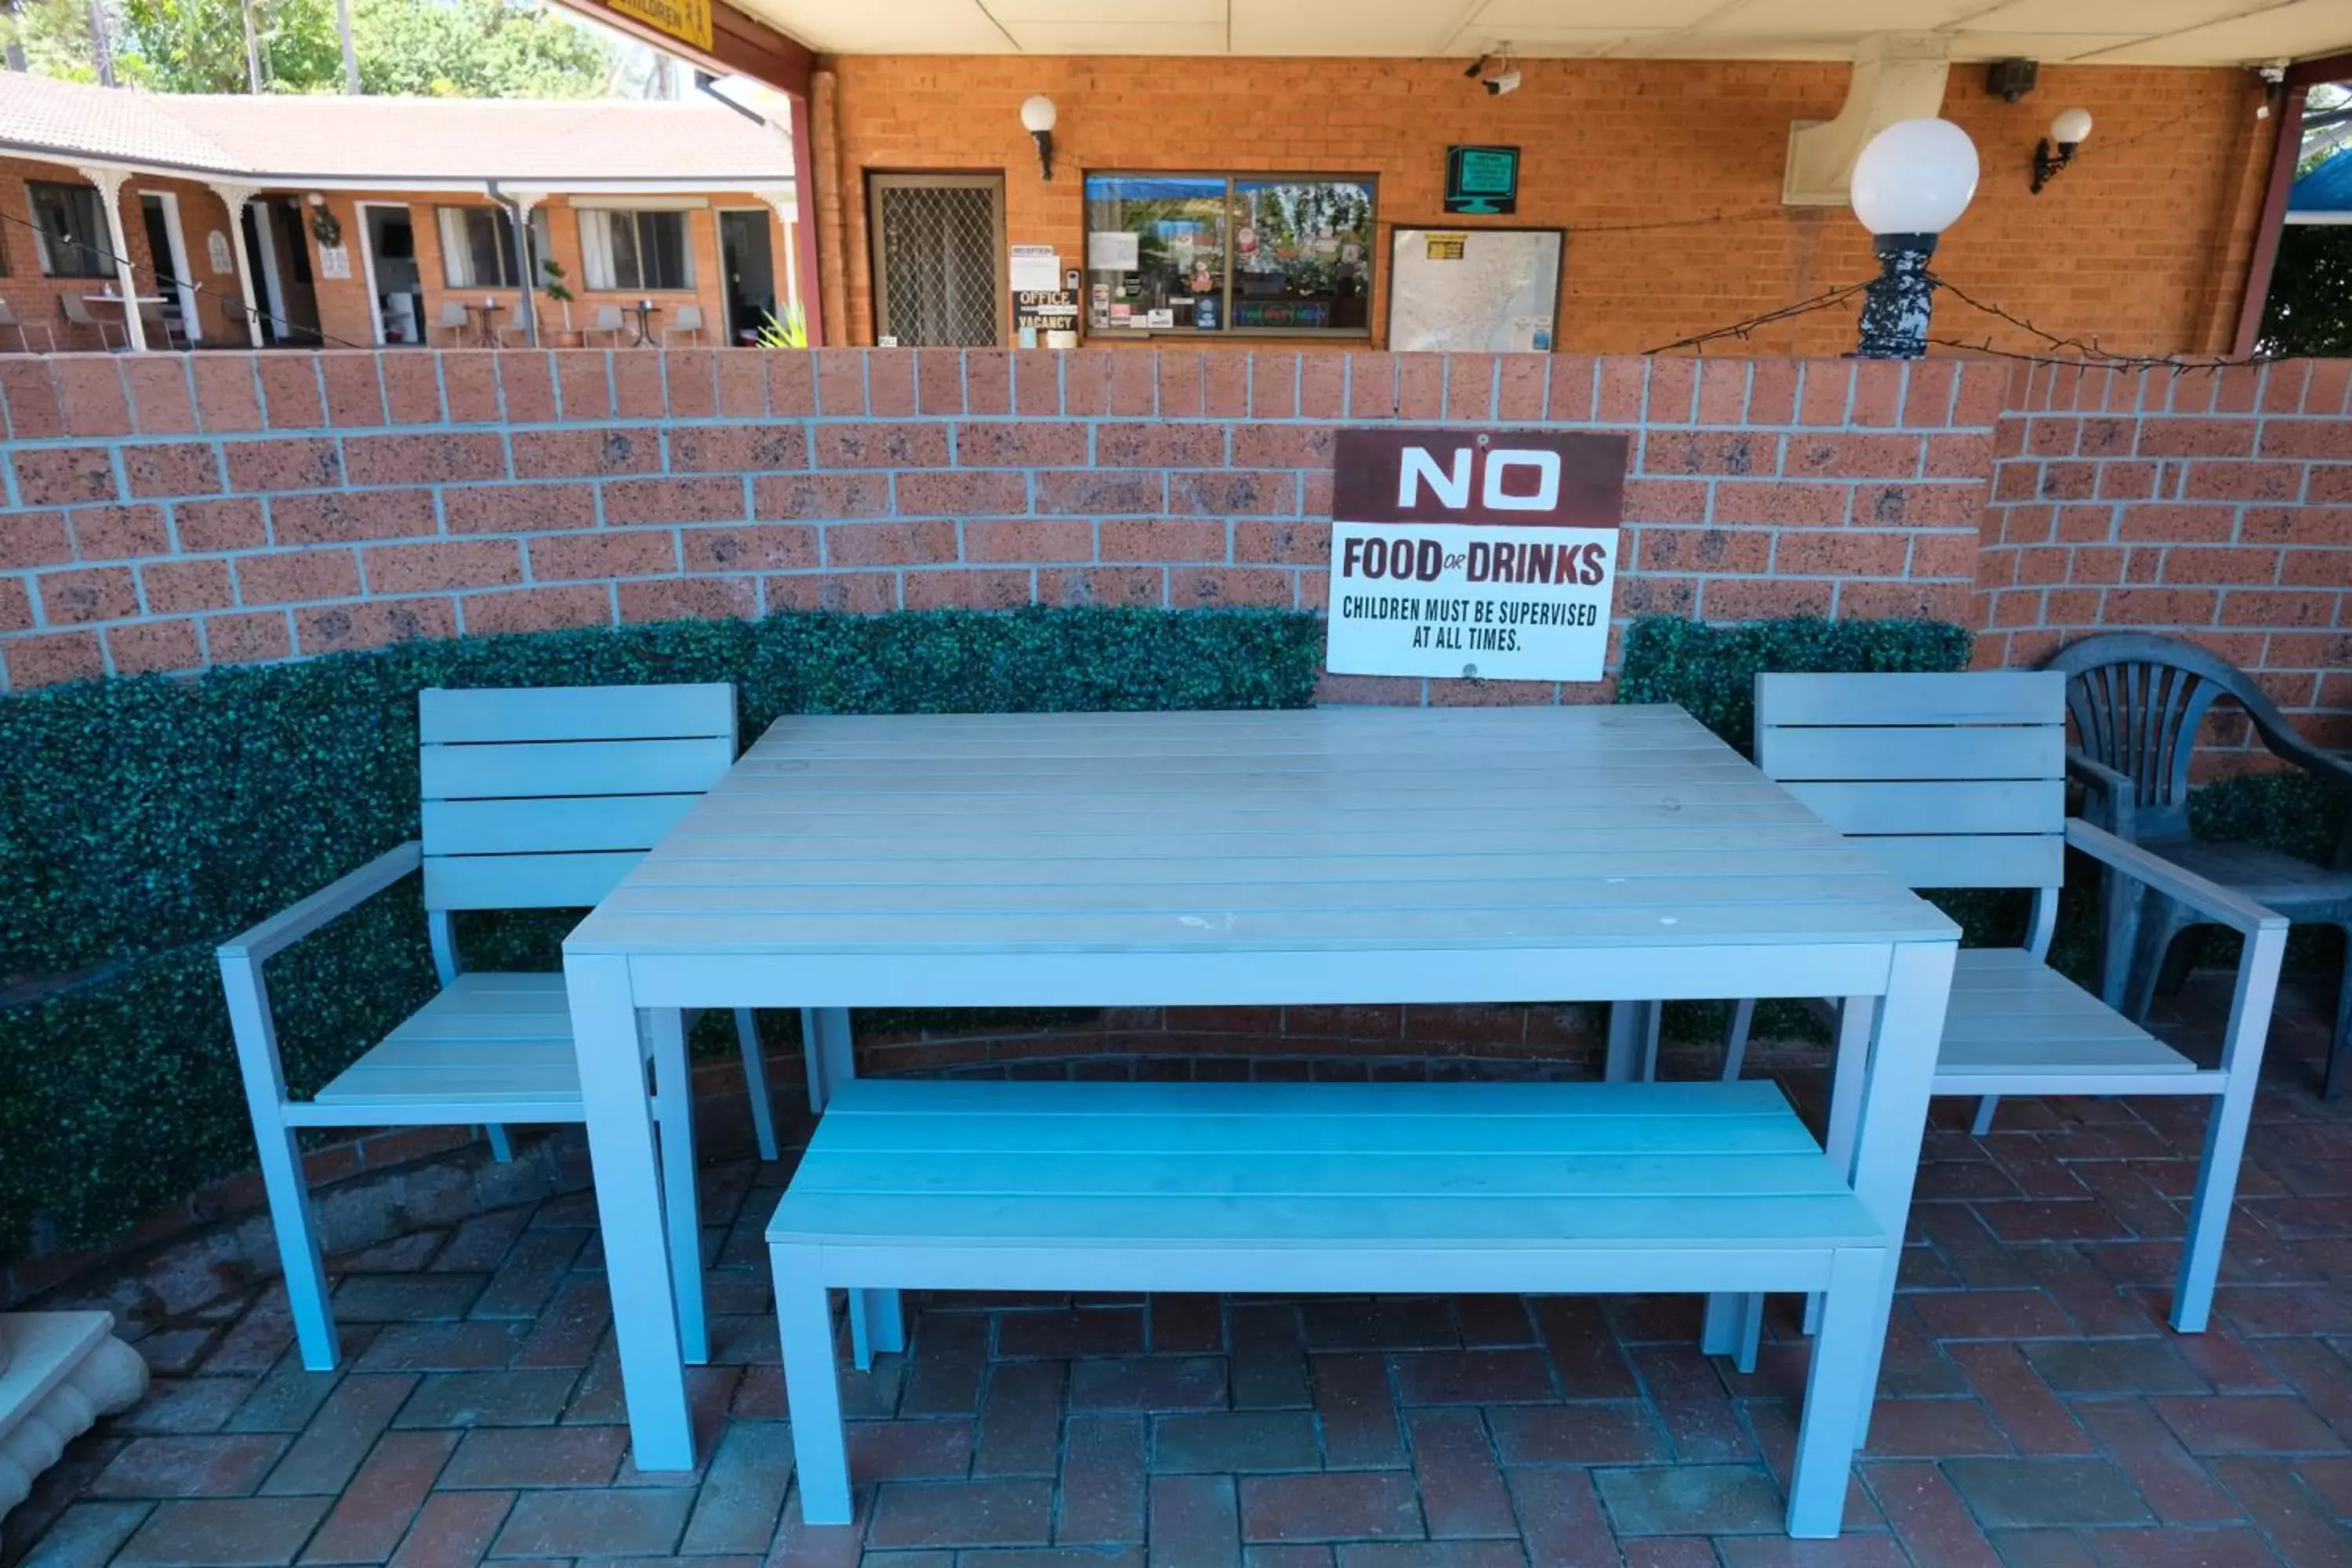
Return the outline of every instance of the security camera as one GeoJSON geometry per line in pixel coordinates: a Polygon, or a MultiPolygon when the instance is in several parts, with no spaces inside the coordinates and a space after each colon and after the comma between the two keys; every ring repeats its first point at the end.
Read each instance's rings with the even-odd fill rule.
{"type": "Polygon", "coordinates": [[[1483,84],[1489,96],[1501,96],[1517,90],[1521,84],[1521,72],[1514,66],[1485,79],[1483,84]]]}

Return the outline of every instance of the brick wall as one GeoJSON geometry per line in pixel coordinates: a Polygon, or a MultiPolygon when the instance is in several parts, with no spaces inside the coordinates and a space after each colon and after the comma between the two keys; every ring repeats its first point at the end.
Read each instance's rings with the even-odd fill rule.
{"type": "MultiPolygon", "coordinates": [[[[111,270],[103,278],[49,278],[43,274],[29,208],[27,180],[86,185],[78,169],[11,157],[0,160],[0,292],[20,321],[35,328],[27,341],[37,351],[49,346],[41,327],[49,328],[58,350],[98,350],[97,332],[68,324],[61,312],[60,296],[90,294],[119,286],[111,270]]],[[[195,181],[142,175],[127,180],[121,194],[121,214],[127,253],[146,293],[159,268],[150,247],[138,194],[143,191],[169,193],[175,196],[193,281],[198,284],[198,311],[203,339],[210,342],[247,342],[239,290],[233,268],[215,274],[210,266],[208,236],[216,230],[236,238],[223,202],[206,186],[195,181]]],[[[120,307],[92,305],[92,313],[121,327],[120,307]]],[[[0,331],[0,349],[18,348],[16,332],[0,331]]]]}
{"type": "MultiPolygon", "coordinates": [[[[1968,616],[2005,369],[1990,362],[1700,361],[1543,356],[851,350],[792,353],[602,351],[12,356],[0,363],[6,418],[6,510],[0,512],[0,665],[14,689],[88,676],[285,658],[426,637],[821,606],[855,610],[1083,603],[1321,607],[1326,590],[1330,431],[1343,420],[1492,421],[1633,432],[1621,616],[1664,610],[1726,620],[1791,613],[1968,616]]],[[[1332,694],[1409,700],[1462,699],[1452,684],[1346,680],[1332,694]]],[[[1476,700],[1550,700],[1554,687],[1486,684],[1476,700]]]]}
{"type": "MultiPolygon", "coordinates": [[[[2352,361],[2294,361],[2207,374],[2033,367],[2015,375],[1997,432],[1993,492],[1979,561],[1979,662],[2032,666],[2060,645],[2095,630],[2142,630],[2189,637],[2252,671],[2310,740],[2333,748],[2352,748],[2352,408],[2347,409],[2352,361]]],[[[2224,712],[2212,722],[2200,766],[2222,770],[2259,754],[2246,727],[2224,712]]]]}
{"type": "MultiPolygon", "coordinates": [[[[1524,152],[1518,213],[1487,223],[1568,227],[1559,346],[1578,352],[1635,353],[1771,310],[1874,272],[1864,232],[1845,208],[1786,208],[1780,202],[1790,121],[1832,117],[1844,100],[1849,67],[1827,62],[1525,60],[1521,90],[1499,99],[1482,92],[1453,60],[1021,58],[844,57],[821,72],[812,110],[827,321],[842,342],[871,342],[874,329],[865,179],[868,172],[990,172],[1004,176],[1007,240],[1054,245],[1070,267],[1084,256],[1083,176],[1087,171],[1276,172],[1377,176],[1378,273],[1396,223],[1468,226],[1441,214],[1444,152],[1449,143],[1513,143],[1524,152]],[[1041,91],[1058,105],[1055,178],[1044,182],[1018,105],[1041,91]]],[[[1979,68],[1953,68],[1942,111],[1973,136],[1985,171],[1972,209],[1946,237],[1937,266],[1965,288],[2063,334],[2092,336],[2116,352],[2226,352],[2276,121],[2258,119],[2260,86],[2242,69],[2044,66],[2037,91],[2016,105],[1985,94],[1979,68]],[[2057,107],[2087,106],[2096,125],[2079,162],[2039,196],[2028,192],[2031,156],[2057,107]]],[[[1759,331],[1753,353],[1835,353],[1851,343],[1851,313],[1821,313],[1759,331]]],[[[2022,350],[2032,341],[1994,320],[1953,309],[1937,324],[1968,340],[2022,350]]],[[[1385,334],[1386,279],[1375,276],[1375,333],[1385,334]]]]}

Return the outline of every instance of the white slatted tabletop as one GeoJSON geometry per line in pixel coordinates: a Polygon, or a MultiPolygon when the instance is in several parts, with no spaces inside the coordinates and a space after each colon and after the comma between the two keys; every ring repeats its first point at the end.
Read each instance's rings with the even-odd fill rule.
{"type": "MultiPolygon", "coordinates": [[[[635,1140],[642,1087],[631,1008],[932,1006],[1475,1002],[1750,996],[1886,997],[1876,1052],[1900,1047],[1901,1070],[1874,1073],[1864,1107],[1864,1164],[1900,1172],[1900,1184],[1866,1201],[1898,1226],[1908,1197],[1957,930],[1680,709],[1661,706],[1471,710],[1330,709],[1302,711],[786,718],[779,721],[570,936],[564,947],[592,1135],[635,1140]]],[[[661,1368],[658,1252],[650,1252],[637,1304],[616,1304],[639,1459],[691,1452],[677,1370],[661,1368]]]]}

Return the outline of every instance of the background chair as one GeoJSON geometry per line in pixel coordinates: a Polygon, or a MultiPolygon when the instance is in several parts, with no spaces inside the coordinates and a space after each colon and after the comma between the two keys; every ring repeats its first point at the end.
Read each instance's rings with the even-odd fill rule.
{"type": "Polygon", "coordinates": [[[138,307],[151,343],[172,349],[184,350],[190,346],[190,340],[175,301],[152,304],[142,304],[138,307]]]}
{"type": "MultiPolygon", "coordinates": [[[[2032,891],[2029,934],[2023,948],[1962,949],[1958,957],[1931,1092],[1983,1098],[1979,1131],[2000,1094],[2193,1095],[2213,1098],[2170,1320],[2181,1333],[2206,1327],[2283,955],[2285,919],[2094,825],[2064,818],[2063,676],[2044,671],[1943,675],[1759,675],[1757,682],[1757,759],[1763,771],[1846,837],[1866,862],[1917,889],[2010,888],[2032,891]],[[2046,965],[2068,846],[2094,858],[2119,877],[2201,910],[2199,918],[2231,926],[2246,937],[2218,1067],[2202,1068],[2046,965]]],[[[1869,1021],[1840,1019],[1835,1108],[1854,1104],[1869,1021]]],[[[1842,1170],[1853,1167],[1852,1119],[1832,1120],[1825,1149],[1842,1170]]],[[[1736,1079],[1743,1063],[1747,1007],[1740,1008],[1723,1076],[1736,1079]]],[[[1742,1314],[1749,1336],[1761,1313],[1742,1314]]]]}
{"type": "Polygon", "coordinates": [[[102,350],[115,347],[110,336],[122,336],[127,346],[127,330],[121,322],[101,317],[91,310],[88,303],[78,295],[68,293],[58,296],[62,312],[70,325],[89,330],[97,335],[102,350]]]}
{"type": "Polygon", "coordinates": [[[470,330],[470,312],[463,300],[444,300],[436,315],[434,324],[435,330],[453,334],[449,346],[462,346],[470,330]]]}
{"type": "MultiPolygon", "coordinates": [[[[2195,644],[2145,633],[2093,637],[2064,649],[2043,667],[2067,678],[2067,705],[2076,734],[2067,770],[2088,791],[2084,814],[2117,835],[2298,923],[2336,925],[2347,946],[2324,1091],[2332,1100],[2352,1086],[2352,815],[2348,816],[2327,868],[2257,844],[2201,842],[2191,831],[2188,811],[2192,755],[2201,723],[2216,700],[2226,695],[2239,705],[2267,752],[2303,772],[2352,795],[2352,764],[2321,752],[2304,740],[2247,673],[2195,644]]],[[[2198,945],[2180,942],[2175,963],[2167,964],[2180,935],[2210,922],[2194,909],[2157,890],[2126,886],[2112,889],[2103,910],[2101,984],[2105,1002],[2136,1018],[2145,1017],[2161,978],[2177,986],[2198,945]]]]}
{"type": "MultiPolygon", "coordinates": [[[[26,353],[30,352],[28,326],[18,319],[13,310],[5,300],[0,300],[0,330],[14,330],[18,333],[22,349],[26,353]]],[[[45,335],[47,352],[55,352],[55,338],[53,330],[47,323],[34,323],[41,326],[45,335]]]]}
{"type": "Polygon", "coordinates": [[[591,331],[609,335],[614,345],[617,346],[621,336],[625,330],[623,313],[618,305],[605,304],[597,308],[591,331]]]}
{"type": "Polygon", "coordinates": [[[691,342],[698,345],[703,327],[703,316],[698,305],[682,304],[676,308],[671,323],[662,331],[662,341],[666,346],[674,333],[687,333],[691,342]]]}
{"type": "MultiPolygon", "coordinates": [[[[584,1121],[562,974],[463,972],[453,921],[457,910],[588,907],[602,899],[730,766],[737,752],[733,688],[711,685],[424,691],[419,696],[422,839],[401,846],[224,945],[217,953],[304,1366],[330,1370],[340,1355],[320,1246],[295,1139],[298,1128],[488,1124],[499,1158],[507,1156],[501,1124],[584,1121]],[[261,966],[265,960],[420,868],[430,946],[442,991],[305,1102],[289,1099],[261,966]]],[[[688,1068],[680,1015],[646,1015],[671,1263],[688,1361],[707,1360],[688,1068]]],[[[761,1157],[777,1157],[772,1108],[751,1013],[735,1016],[761,1157]]]]}

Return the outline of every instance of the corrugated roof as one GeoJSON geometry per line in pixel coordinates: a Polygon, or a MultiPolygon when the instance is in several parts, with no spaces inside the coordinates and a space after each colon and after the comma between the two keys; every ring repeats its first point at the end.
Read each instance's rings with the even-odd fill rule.
{"type": "Polygon", "coordinates": [[[792,154],[782,131],[718,104],[610,100],[492,100],[293,95],[231,96],[165,95],[58,81],[24,73],[0,73],[0,146],[53,154],[59,159],[154,165],[270,184],[363,180],[390,188],[409,182],[615,183],[640,180],[739,186],[790,181],[792,154]]]}
{"type": "Polygon", "coordinates": [[[2352,214],[2352,149],[2336,153],[2294,181],[2291,188],[2288,204],[2288,214],[2352,214]]]}

